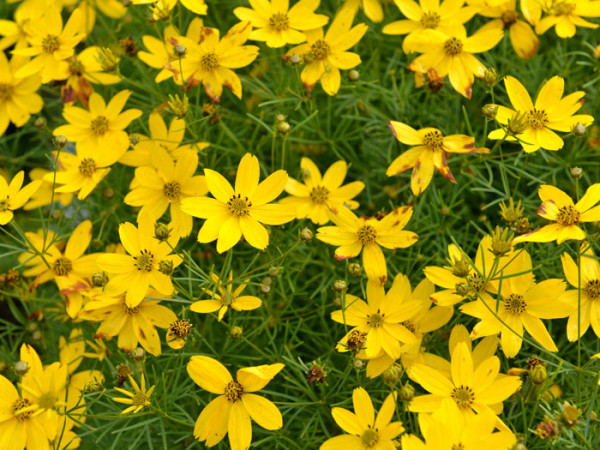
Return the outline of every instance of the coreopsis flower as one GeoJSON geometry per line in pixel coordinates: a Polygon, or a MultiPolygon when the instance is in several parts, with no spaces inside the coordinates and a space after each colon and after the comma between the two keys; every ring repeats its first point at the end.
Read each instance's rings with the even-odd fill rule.
{"type": "Polygon", "coordinates": [[[475,76],[483,78],[486,68],[473,54],[485,52],[496,46],[503,36],[503,31],[497,29],[479,30],[468,38],[464,28],[454,28],[450,31],[445,32],[430,29],[419,32],[415,39],[415,45],[418,45],[419,52],[423,54],[411,62],[408,68],[416,72],[428,73],[430,67],[434,69],[439,77],[444,77],[448,75],[450,82],[454,89],[462,95],[470,99],[472,94],[472,87],[475,76]]]}
{"type": "Polygon", "coordinates": [[[235,96],[241,99],[242,95],[242,82],[233,70],[247,66],[255,60],[258,55],[259,47],[251,45],[244,45],[253,30],[250,21],[244,21],[233,26],[221,39],[219,30],[215,28],[204,28],[204,38],[199,44],[187,38],[181,38],[180,42],[187,50],[186,57],[181,61],[182,79],[187,80],[188,88],[202,83],[209,98],[216,103],[220,102],[223,86],[227,86],[235,96]]]}
{"type": "Polygon", "coordinates": [[[517,255],[518,272],[523,275],[513,275],[502,280],[499,295],[496,299],[485,293],[480,294],[479,298],[460,307],[461,312],[480,319],[471,332],[471,339],[500,333],[501,347],[506,357],[511,358],[517,355],[522,345],[524,329],[545,349],[552,352],[559,351],[541,319],[554,319],[568,317],[572,310],[572,305],[559,299],[567,287],[561,279],[548,279],[536,284],[532,269],[531,258],[527,252],[523,250],[517,255]]]}
{"type": "Polygon", "coordinates": [[[135,414],[151,404],[150,397],[155,389],[154,385],[147,390],[146,389],[146,383],[144,374],[142,372],[140,385],[138,385],[131,375],[128,375],[128,379],[134,391],[133,392],[117,387],[113,388],[118,392],[128,397],[112,397],[112,400],[122,404],[131,405],[120,413],[120,416],[131,412],[131,413],[135,414]]]}
{"type": "Polygon", "coordinates": [[[169,325],[166,337],[166,341],[169,347],[173,349],[182,349],[191,331],[191,325],[189,321],[185,319],[178,319],[169,325]]]}
{"type": "Polygon", "coordinates": [[[171,221],[169,226],[176,237],[187,237],[192,231],[192,216],[182,211],[181,206],[181,200],[193,196],[203,196],[209,191],[204,176],[194,176],[198,163],[198,155],[193,152],[186,152],[175,163],[166,150],[161,147],[156,147],[151,154],[152,167],[138,167],[135,172],[135,176],[131,184],[131,191],[125,196],[124,203],[133,206],[141,206],[140,215],[147,213],[155,221],[162,217],[169,207],[171,221]]]}
{"type": "Polygon", "coordinates": [[[84,38],[84,34],[79,31],[83,18],[79,11],[74,11],[63,28],[63,21],[59,7],[54,6],[46,8],[43,14],[39,19],[28,21],[24,26],[29,46],[25,48],[12,50],[14,55],[34,57],[20,68],[14,75],[18,78],[25,78],[35,74],[40,74],[43,83],[58,79],[65,79],[68,75],[68,64],[65,60],[73,55],[75,46],[84,38]]]}
{"type": "Polygon", "coordinates": [[[546,11],[548,15],[541,19],[536,26],[536,33],[541,34],[545,33],[550,28],[555,27],[555,31],[558,36],[562,38],[572,38],[576,33],[576,26],[594,29],[598,28],[598,24],[587,21],[583,17],[600,17],[600,1],[596,0],[592,1],[582,0],[563,0],[561,1],[548,2],[546,11]]]}
{"type": "Polygon", "coordinates": [[[394,439],[405,431],[402,422],[398,421],[392,422],[396,406],[396,393],[392,393],[387,396],[376,416],[371,398],[367,392],[361,386],[353,390],[352,400],[353,400],[354,413],[346,409],[338,407],[332,408],[331,413],[338,426],[348,433],[328,439],[321,445],[320,450],[330,450],[343,448],[349,450],[357,450],[377,448],[395,448],[394,439]]]}
{"type": "Polygon", "coordinates": [[[322,27],[307,33],[307,42],[289,50],[286,56],[297,55],[302,56],[305,66],[301,73],[301,78],[309,93],[319,80],[323,89],[328,95],[334,95],[338,92],[341,82],[340,70],[352,69],[361,63],[360,55],[347,51],[361,40],[368,28],[366,24],[359,24],[353,27],[354,12],[352,8],[342,7],[335,17],[325,34],[322,27]]]}
{"type": "Polygon", "coordinates": [[[219,443],[228,433],[231,450],[244,450],[250,446],[252,437],[251,418],[259,425],[268,430],[276,430],[281,428],[283,423],[281,414],[277,407],[270,401],[254,393],[264,388],[285,366],[280,363],[238,369],[235,381],[228,370],[219,362],[212,358],[198,355],[191,358],[187,366],[188,373],[194,382],[203,389],[219,396],[211,401],[200,414],[196,422],[194,430],[194,436],[209,448],[219,443]]]}
{"type": "Polygon", "coordinates": [[[542,185],[537,192],[542,202],[538,210],[538,215],[555,223],[550,224],[515,238],[513,244],[524,242],[550,242],[556,240],[559,245],[569,239],[580,240],[587,238],[584,230],[580,228],[579,224],[585,222],[596,222],[600,220],[600,206],[595,206],[600,200],[600,182],[589,187],[582,198],[576,204],[566,193],[551,185],[542,185]]]}
{"type": "Polygon", "coordinates": [[[393,210],[380,220],[376,218],[358,217],[345,207],[335,209],[328,212],[329,218],[336,226],[319,227],[316,238],[330,245],[338,246],[335,252],[335,258],[340,261],[358,256],[363,251],[363,265],[368,278],[372,280],[377,280],[380,284],[384,284],[387,278],[387,267],[381,247],[392,249],[406,248],[414,244],[418,238],[417,234],[403,229],[412,216],[413,210],[409,205],[393,210]]]}
{"type": "Polygon", "coordinates": [[[131,122],[142,115],[142,111],[138,109],[130,109],[122,111],[132,92],[124,89],[114,96],[107,105],[102,97],[94,92],[89,99],[89,111],[76,106],[64,106],[63,117],[70,123],[57,127],[52,134],[56,136],[62,135],[76,143],[78,152],[86,151],[100,158],[100,155],[109,153],[116,156],[115,161],[119,159],[129,146],[129,136],[125,130],[131,122]]]}
{"type": "Polygon", "coordinates": [[[30,210],[49,205],[54,201],[60,203],[64,207],[68,206],[71,202],[73,198],[73,193],[60,193],[56,192],[56,187],[52,182],[45,180],[46,175],[51,171],[38,167],[33,169],[29,172],[29,176],[33,182],[37,180],[41,181],[41,185],[31,196],[28,202],[23,207],[24,210],[30,210]]]}
{"type": "Polygon", "coordinates": [[[473,137],[462,135],[443,136],[439,130],[431,127],[416,130],[401,122],[391,121],[387,124],[398,141],[413,147],[403,153],[394,160],[386,171],[387,176],[399,174],[409,169],[413,169],[411,179],[411,189],[414,195],[418,196],[427,188],[431,181],[435,168],[450,182],[457,183],[446,161],[452,153],[488,153],[490,150],[475,148],[473,137]]]}
{"type": "Polygon", "coordinates": [[[249,39],[259,41],[264,41],[267,46],[274,48],[282,47],[287,44],[298,44],[306,41],[306,35],[302,32],[319,28],[327,24],[329,19],[326,15],[314,14],[320,3],[320,0],[299,0],[291,9],[288,2],[283,2],[275,0],[266,1],[251,3],[252,8],[238,7],[233,11],[237,18],[243,21],[250,21],[255,30],[251,33],[249,39]]]}
{"type": "Polygon", "coordinates": [[[482,361],[476,369],[474,367],[473,356],[466,342],[458,342],[454,348],[451,358],[451,380],[437,369],[423,364],[414,364],[408,371],[408,376],[430,393],[416,397],[409,403],[409,410],[413,412],[430,413],[439,410],[445,399],[451,399],[459,409],[459,417],[474,416],[473,410],[478,412],[489,411],[495,414],[491,406],[501,403],[517,391],[521,385],[521,379],[516,376],[499,376],[500,362],[496,356],[491,356],[482,361]]]}
{"type": "Polygon", "coordinates": [[[503,127],[489,133],[488,138],[498,140],[519,141],[525,152],[530,153],[541,148],[554,151],[562,148],[564,144],[563,140],[552,130],[568,132],[578,123],[588,126],[592,124],[594,120],[591,115],[574,115],[582,106],[583,91],[578,91],[564,97],[564,79],[558,76],[553,77],[543,85],[534,104],[524,86],[514,77],[506,76],[504,80],[508,96],[514,110],[500,105],[499,104],[496,119],[503,127]],[[523,122],[521,129],[511,132],[511,124],[515,121],[523,122]]]}
{"type": "Polygon", "coordinates": [[[364,183],[359,181],[352,182],[343,186],[342,185],[347,173],[348,165],[343,161],[338,161],[329,167],[324,176],[322,176],[317,166],[309,158],[303,157],[300,165],[304,184],[289,176],[285,189],[292,196],[282,199],[280,203],[293,205],[296,209],[296,219],[308,218],[315,224],[323,225],[329,222],[328,212],[330,208],[338,209],[345,206],[355,210],[360,205],[353,198],[364,189],[364,183]]]}
{"type": "Polygon", "coordinates": [[[34,180],[23,187],[24,177],[24,171],[19,171],[9,182],[0,174],[0,225],[5,225],[13,219],[15,210],[22,208],[30,198],[40,187],[42,183],[40,180],[34,180]]]}
{"type": "Polygon", "coordinates": [[[198,242],[205,243],[217,240],[217,251],[222,254],[238,243],[242,235],[251,246],[261,250],[265,249],[269,243],[269,235],[262,224],[279,225],[289,222],[295,217],[295,209],[289,205],[269,204],[283,191],[288,179],[287,173],[283,170],[276,171],[259,184],[260,171],[258,158],[247,152],[240,161],[236,175],[235,188],[219,173],[210,169],[204,169],[206,181],[210,192],[215,198],[201,197],[192,197],[184,199],[181,205],[182,211],[195,217],[206,219],[198,235],[198,242]]]}
{"type": "Polygon", "coordinates": [[[200,300],[195,302],[190,305],[190,310],[197,313],[207,313],[218,312],[218,321],[221,320],[229,308],[231,308],[237,311],[252,310],[259,308],[262,304],[261,299],[255,296],[241,295],[247,286],[248,279],[234,290],[232,281],[234,272],[230,272],[226,282],[222,281],[213,271],[211,278],[215,286],[201,289],[212,298],[205,300],[200,300]]]}
{"type": "Polygon", "coordinates": [[[3,52],[0,52],[0,137],[2,136],[11,122],[17,127],[21,127],[26,124],[32,114],[38,113],[43,108],[43,99],[36,93],[41,85],[41,78],[36,73],[26,77],[18,78],[14,75],[27,60],[26,58],[18,56],[13,56],[10,63],[3,52]]]}
{"type": "Polygon", "coordinates": [[[444,0],[440,2],[415,2],[411,0],[395,0],[395,4],[406,18],[401,20],[396,21],[384,26],[382,33],[390,35],[407,35],[403,42],[403,51],[406,53],[419,51],[415,39],[421,31],[428,30],[438,30],[446,34],[451,33],[456,26],[464,29],[464,23],[468,22],[475,14],[479,9],[469,6],[464,6],[464,0],[455,1],[449,0],[444,0]]]}
{"type": "Polygon", "coordinates": [[[26,47],[28,43],[28,35],[25,30],[25,26],[29,21],[38,19],[43,13],[43,9],[39,8],[36,2],[27,1],[20,4],[12,15],[12,18],[0,19],[0,36],[4,36],[0,40],[0,50],[4,50],[14,45],[14,49],[20,49],[26,47]]]}
{"type": "Polygon", "coordinates": [[[402,297],[407,293],[403,291],[404,276],[397,276],[391,289],[386,294],[382,285],[377,281],[370,280],[367,284],[367,303],[351,294],[345,294],[345,308],[335,311],[330,315],[333,321],[354,327],[339,343],[337,348],[347,348],[352,349],[352,342],[348,340],[358,332],[365,334],[365,353],[367,358],[372,358],[378,356],[382,349],[393,361],[400,357],[401,344],[410,344],[417,340],[415,335],[402,323],[412,317],[420,306],[418,302],[410,298],[402,297]]]}

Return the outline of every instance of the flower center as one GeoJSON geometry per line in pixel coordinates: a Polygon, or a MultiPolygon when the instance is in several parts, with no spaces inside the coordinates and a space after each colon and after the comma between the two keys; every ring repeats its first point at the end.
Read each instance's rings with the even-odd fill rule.
{"type": "Polygon", "coordinates": [[[205,54],[201,57],[200,64],[203,70],[208,71],[212,71],[216,69],[219,65],[218,58],[216,54],[214,53],[209,53],[205,54]]]}
{"type": "Polygon", "coordinates": [[[590,299],[595,300],[597,300],[600,296],[600,280],[595,279],[597,280],[593,280],[589,281],[584,289],[585,294],[587,294],[590,299]]]}
{"type": "Polygon", "coordinates": [[[560,208],[557,214],[557,221],[560,225],[569,226],[573,225],[579,222],[580,212],[576,210],[573,206],[570,205],[560,208]]]}
{"type": "Polygon", "coordinates": [[[429,12],[422,15],[420,22],[423,27],[427,29],[435,29],[439,25],[441,18],[439,14],[435,12],[429,12]]]}
{"type": "Polygon", "coordinates": [[[80,163],[79,168],[80,173],[86,177],[90,177],[95,173],[96,167],[95,161],[91,158],[83,158],[80,163]]]}
{"type": "Polygon", "coordinates": [[[140,271],[151,272],[154,268],[154,255],[149,251],[144,249],[140,252],[140,256],[134,257],[135,262],[134,264],[140,271]]]}
{"type": "Polygon", "coordinates": [[[519,315],[525,312],[527,305],[525,301],[523,296],[518,294],[511,294],[509,297],[504,299],[504,305],[508,313],[512,315],[519,315]]]}
{"type": "Polygon", "coordinates": [[[455,56],[461,53],[463,48],[463,44],[462,41],[455,37],[453,37],[445,41],[444,45],[444,49],[445,53],[449,56],[455,56]]]}
{"type": "Polygon", "coordinates": [[[279,12],[272,15],[269,19],[269,23],[271,27],[278,31],[283,31],[289,29],[289,20],[288,16],[284,13],[279,12]]]}
{"type": "Polygon", "coordinates": [[[230,211],[233,215],[240,216],[244,216],[249,214],[249,208],[253,205],[246,196],[242,197],[241,194],[234,194],[232,198],[227,202],[230,211]]]}
{"type": "Polygon", "coordinates": [[[180,338],[186,338],[189,334],[191,330],[191,324],[187,320],[183,319],[178,319],[170,325],[169,329],[171,333],[180,338]]]}
{"type": "Polygon", "coordinates": [[[138,390],[132,398],[132,406],[140,407],[144,407],[145,406],[149,403],[149,400],[148,396],[144,393],[138,390]]]}
{"type": "Polygon", "coordinates": [[[377,235],[376,229],[370,225],[365,225],[361,227],[357,230],[358,239],[362,245],[366,245],[374,243],[376,239],[377,235]]]}
{"type": "Polygon", "coordinates": [[[369,448],[374,447],[377,443],[379,439],[378,433],[376,429],[373,429],[369,427],[361,436],[361,441],[363,445],[367,448],[369,448]]]}
{"type": "Polygon", "coordinates": [[[450,395],[460,409],[466,409],[470,408],[475,399],[475,395],[473,391],[470,387],[462,385],[454,388],[450,395]]]}
{"type": "Polygon", "coordinates": [[[321,60],[326,58],[330,54],[330,49],[329,45],[325,40],[319,39],[312,44],[311,48],[311,52],[316,60],[321,60]]]}
{"type": "Polygon", "coordinates": [[[358,353],[363,347],[365,343],[367,333],[362,332],[356,329],[350,332],[347,339],[347,348],[351,351],[358,353]]]}
{"type": "Polygon", "coordinates": [[[125,304],[123,304],[123,306],[125,310],[126,313],[130,315],[135,314],[139,312],[139,306],[131,307],[130,307],[125,304]]]}
{"type": "Polygon", "coordinates": [[[19,421],[23,421],[28,418],[32,415],[33,411],[29,411],[21,412],[19,411],[32,405],[31,401],[23,398],[18,398],[13,404],[12,408],[13,414],[19,421]]]}
{"type": "Polygon", "coordinates": [[[70,260],[65,257],[60,257],[54,262],[53,266],[53,270],[57,276],[65,276],[69,274],[72,269],[72,263],[70,260]]]}
{"type": "Polygon", "coordinates": [[[60,42],[58,37],[59,36],[47,34],[42,40],[42,50],[47,53],[53,53],[58,50],[60,46],[60,42]]]}
{"type": "Polygon", "coordinates": [[[325,203],[328,199],[329,195],[329,190],[323,186],[314,186],[310,192],[310,196],[313,202],[316,203],[321,204],[325,203]]]}
{"type": "Polygon", "coordinates": [[[503,22],[504,28],[509,28],[518,21],[518,13],[514,10],[503,11],[501,18],[502,22],[503,22]]]}
{"type": "Polygon", "coordinates": [[[546,123],[548,122],[548,118],[546,112],[542,110],[538,110],[534,108],[534,109],[526,113],[526,118],[530,127],[534,129],[540,129],[544,128],[546,123]]]}
{"type": "Polygon", "coordinates": [[[109,126],[109,120],[104,116],[97,116],[91,123],[91,127],[92,133],[96,135],[97,136],[101,136],[105,134],[108,130],[109,126]]]}
{"type": "Polygon", "coordinates": [[[181,187],[180,183],[176,182],[168,182],[163,185],[163,194],[168,200],[173,201],[178,200],[180,196],[181,191],[181,187]]]}
{"type": "Polygon", "coordinates": [[[4,83],[0,83],[0,102],[5,102],[11,99],[14,91],[14,88],[12,84],[4,83]]]}
{"type": "Polygon", "coordinates": [[[568,2],[562,2],[554,5],[554,11],[555,15],[568,15],[574,11],[575,9],[575,4],[568,2]]]}
{"type": "Polygon", "coordinates": [[[370,327],[374,328],[378,328],[382,326],[384,322],[384,318],[385,314],[380,314],[378,309],[377,313],[367,316],[367,323],[370,327]]]}
{"type": "Polygon", "coordinates": [[[430,132],[426,133],[423,139],[423,145],[427,147],[428,149],[433,150],[438,150],[442,149],[443,145],[443,137],[441,133],[437,130],[430,132]]]}
{"type": "Polygon", "coordinates": [[[238,382],[232,379],[225,387],[224,394],[227,400],[233,403],[240,399],[243,393],[243,389],[242,385],[238,382]]]}

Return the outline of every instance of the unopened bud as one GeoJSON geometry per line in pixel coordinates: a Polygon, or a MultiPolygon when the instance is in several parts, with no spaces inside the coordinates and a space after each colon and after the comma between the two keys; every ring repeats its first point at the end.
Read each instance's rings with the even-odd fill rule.
{"type": "Polygon", "coordinates": [[[130,143],[133,147],[134,146],[138,144],[140,140],[138,136],[133,135],[131,136],[130,137],[130,143]]]}
{"type": "Polygon", "coordinates": [[[294,54],[289,57],[289,61],[292,65],[296,65],[300,64],[302,58],[298,55],[296,54],[294,54]]]}
{"type": "Polygon", "coordinates": [[[565,401],[562,406],[563,411],[559,419],[568,427],[572,427],[577,425],[582,414],[582,410],[576,407],[577,406],[565,401]]]}
{"type": "Polygon", "coordinates": [[[509,200],[508,207],[503,200],[499,205],[501,211],[501,215],[505,222],[510,225],[514,223],[521,218],[523,213],[524,209],[521,205],[520,199],[515,206],[512,196],[509,200]]]}
{"type": "Polygon", "coordinates": [[[168,226],[162,223],[156,223],[155,226],[155,238],[159,240],[160,241],[164,241],[168,240],[171,231],[168,227],[168,226]]]}
{"type": "Polygon", "coordinates": [[[187,50],[183,45],[176,45],[174,48],[174,52],[179,56],[183,56],[186,54],[187,50]]]}
{"type": "Polygon", "coordinates": [[[387,370],[383,372],[382,377],[383,380],[386,385],[392,388],[397,384],[400,378],[401,373],[395,365],[390,366],[387,370]]]}
{"type": "Polygon", "coordinates": [[[356,70],[350,70],[347,75],[349,81],[351,82],[355,82],[359,80],[360,78],[360,73],[356,70]]]}
{"type": "Polygon", "coordinates": [[[145,352],[143,348],[139,347],[137,347],[131,352],[131,356],[134,360],[139,362],[144,360],[145,358],[145,352]]]}
{"type": "Polygon", "coordinates": [[[158,271],[168,276],[169,276],[173,273],[174,269],[174,265],[173,261],[169,260],[163,260],[159,262],[158,267],[158,271]]]}
{"type": "Polygon", "coordinates": [[[413,399],[415,392],[415,388],[411,385],[407,383],[401,387],[399,394],[401,400],[405,402],[409,402],[413,399]]]}
{"type": "Polygon", "coordinates": [[[540,364],[541,365],[536,365],[530,370],[529,374],[531,379],[533,383],[537,384],[541,384],[542,383],[546,380],[547,376],[547,372],[545,366],[540,364]]]}
{"type": "Polygon", "coordinates": [[[286,120],[286,116],[283,114],[277,114],[275,120],[276,118],[276,122],[284,122],[286,120]]]}
{"type": "Polygon", "coordinates": [[[502,256],[508,253],[511,249],[512,242],[514,235],[511,231],[509,234],[509,228],[504,228],[496,227],[496,228],[492,236],[492,251],[494,255],[498,256],[502,256]]]}
{"type": "Polygon", "coordinates": [[[229,331],[229,334],[232,339],[237,340],[242,338],[243,336],[243,328],[238,326],[232,326],[229,331]]]}
{"type": "Polygon", "coordinates": [[[183,119],[188,114],[189,106],[189,100],[187,95],[183,94],[181,100],[178,95],[172,96],[174,95],[169,95],[169,100],[167,103],[169,107],[175,116],[179,119],[183,119]]]}
{"type": "Polygon", "coordinates": [[[84,392],[86,393],[90,393],[99,392],[103,387],[101,382],[97,380],[93,380],[89,382],[84,386],[84,392]]]}
{"type": "Polygon", "coordinates": [[[21,360],[17,362],[16,362],[14,366],[14,371],[17,376],[21,377],[25,375],[29,370],[29,366],[27,362],[21,360]]]}
{"type": "Polygon", "coordinates": [[[482,107],[482,114],[486,119],[491,120],[495,119],[498,111],[498,105],[494,104],[486,104],[486,105],[482,107]]]}
{"type": "Polygon", "coordinates": [[[576,136],[580,137],[584,135],[586,131],[586,126],[580,123],[576,123],[571,129],[571,132],[576,136]]]}
{"type": "Polygon", "coordinates": [[[43,117],[38,117],[34,122],[34,126],[38,128],[45,128],[47,124],[47,120],[43,117]]]}
{"type": "Polygon", "coordinates": [[[286,137],[289,133],[291,131],[291,127],[289,123],[284,121],[283,122],[279,122],[277,125],[277,129],[278,133],[284,137],[286,137]]]}
{"type": "Polygon", "coordinates": [[[277,277],[281,271],[281,268],[279,267],[273,266],[269,268],[269,270],[268,275],[271,277],[277,277]]]}
{"type": "Polygon", "coordinates": [[[298,237],[301,241],[305,242],[309,242],[313,239],[314,235],[312,231],[308,228],[304,228],[298,232],[298,237]]]}
{"type": "Polygon", "coordinates": [[[495,69],[494,68],[490,68],[485,70],[484,74],[483,79],[485,85],[491,88],[492,87],[497,83],[498,79],[497,73],[495,69]]]}
{"type": "Polygon", "coordinates": [[[362,268],[360,264],[358,263],[352,263],[348,265],[348,272],[353,276],[357,277],[361,275],[362,273],[362,268]]]}
{"type": "Polygon", "coordinates": [[[97,287],[104,287],[108,281],[108,279],[105,273],[103,272],[98,272],[93,274],[91,278],[91,282],[92,286],[97,287]]]}
{"type": "Polygon", "coordinates": [[[64,136],[60,135],[53,137],[53,143],[54,147],[58,150],[63,150],[66,146],[68,142],[68,139],[64,136]]]}
{"type": "Polygon", "coordinates": [[[364,364],[362,360],[360,359],[355,359],[353,363],[354,367],[357,369],[358,369],[362,368],[364,364]]]}
{"type": "Polygon", "coordinates": [[[335,292],[339,293],[343,293],[346,292],[348,287],[346,282],[343,280],[336,280],[333,284],[333,288],[335,292]]]}
{"type": "Polygon", "coordinates": [[[271,290],[271,285],[269,284],[262,284],[259,286],[259,290],[261,294],[269,294],[271,290]]]}
{"type": "Polygon", "coordinates": [[[114,197],[114,189],[110,188],[105,188],[102,193],[103,197],[110,200],[111,199],[114,197]]]}
{"type": "Polygon", "coordinates": [[[575,167],[571,169],[570,173],[572,177],[573,178],[577,180],[581,178],[583,173],[583,170],[579,167],[575,167]]]}

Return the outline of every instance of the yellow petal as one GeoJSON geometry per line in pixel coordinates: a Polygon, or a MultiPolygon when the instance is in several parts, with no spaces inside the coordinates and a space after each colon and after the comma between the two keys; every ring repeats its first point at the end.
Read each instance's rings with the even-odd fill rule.
{"type": "Polygon", "coordinates": [[[202,388],[210,392],[217,394],[223,394],[226,386],[232,379],[230,373],[221,363],[214,359],[206,356],[197,355],[192,357],[187,366],[188,373],[195,383],[202,388]]]}
{"type": "Polygon", "coordinates": [[[250,393],[242,395],[242,401],[246,410],[252,419],[260,426],[268,430],[276,430],[281,428],[283,424],[282,416],[278,408],[270,401],[263,397],[250,393]]]}
{"type": "Polygon", "coordinates": [[[243,387],[245,392],[255,392],[265,387],[273,377],[277,375],[285,366],[281,363],[274,363],[276,364],[256,366],[240,369],[237,372],[237,380],[243,387]]]}

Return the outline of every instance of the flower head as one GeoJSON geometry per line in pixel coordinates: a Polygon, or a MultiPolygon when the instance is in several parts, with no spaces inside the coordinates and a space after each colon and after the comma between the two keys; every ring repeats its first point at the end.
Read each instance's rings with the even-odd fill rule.
{"type": "Polygon", "coordinates": [[[35,180],[23,187],[24,175],[24,171],[19,171],[8,184],[4,177],[0,175],[0,225],[5,225],[13,219],[14,211],[22,207],[39,188],[42,184],[40,180],[35,180]]]}
{"type": "Polygon", "coordinates": [[[543,34],[550,28],[555,27],[556,34],[562,38],[572,38],[576,33],[576,26],[594,29],[598,28],[598,24],[587,21],[583,17],[600,17],[600,1],[596,0],[592,1],[584,0],[559,0],[546,3],[551,3],[547,11],[548,15],[540,20],[535,27],[538,34],[543,34]]]}
{"type": "Polygon", "coordinates": [[[131,405],[119,414],[122,415],[131,412],[135,414],[151,404],[150,397],[154,390],[155,386],[150,387],[150,389],[146,390],[146,381],[143,373],[142,372],[141,381],[141,386],[135,381],[131,375],[128,375],[128,379],[134,390],[133,393],[124,389],[116,387],[114,389],[118,392],[127,396],[128,397],[113,397],[112,400],[119,403],[131,405]]]}

